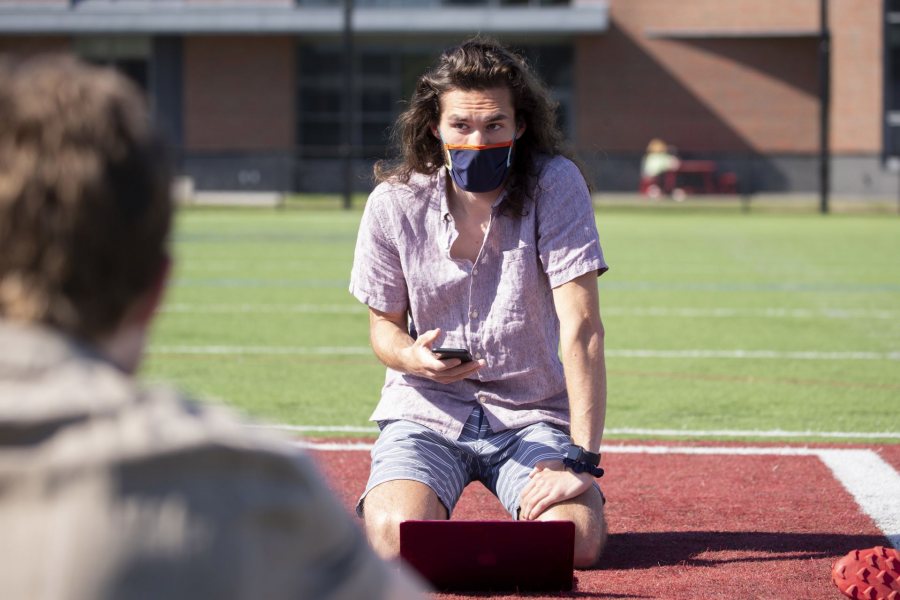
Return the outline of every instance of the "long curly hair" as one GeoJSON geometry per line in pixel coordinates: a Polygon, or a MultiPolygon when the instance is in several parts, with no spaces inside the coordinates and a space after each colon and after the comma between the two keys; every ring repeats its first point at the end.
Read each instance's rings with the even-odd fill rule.
{"type": "Polygon", "coordinates": [[[412,173],[435,174],[445,162],[442,144],[431,132],[440,120],[440,98],[450,90],[470,91],[506,87],[510,90],[517,127],[525,126],[524,133],[516,140],[512,167],[506,185],[507,195],[501,208],[506,214],[525,215],[525,203],[534,191],[537,178],[537,155],[562,155],[574,158],[564,147],[564,137],[557,124],[556,111],[558,104],[524,59],[491,38],[477,36],[443,52],[436,64],[419,78],[407,109],[400,114],[393,127],[392,140],[400,156],[375,163],[374,175],[377,183],[389,180],[408,182],[412,173]]]}

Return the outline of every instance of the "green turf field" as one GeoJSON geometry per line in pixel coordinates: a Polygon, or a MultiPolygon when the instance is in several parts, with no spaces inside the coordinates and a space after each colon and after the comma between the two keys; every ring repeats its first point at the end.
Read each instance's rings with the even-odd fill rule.
{"type": "MultiPolygon", "coordinates": [[[[610,271],[599,280],[601,308],[607,330],[609,384],[608,437],[662,437],[628,430],[888,432],[880,441],[899,442],[900,424],[900,219],[892,215],[741,214],[735,211],[618,210],[601,208],[596,216],[610,271]]],[[[174,381],[199,396],[225,402],[261,420],[293,425],[366,426],[383,380],[383,368],[368,350],[366,310],[346,291],[360,210],[186,209],[180,212],[174,246],[177,262],[173,285],[155,330],[144,378],[174,381]]],[[[855,438],[793,437],[785,434],[763,439],[851,441],[855,438]]],[[[723,438],[755,437],[724,433],[723,438]]]]}

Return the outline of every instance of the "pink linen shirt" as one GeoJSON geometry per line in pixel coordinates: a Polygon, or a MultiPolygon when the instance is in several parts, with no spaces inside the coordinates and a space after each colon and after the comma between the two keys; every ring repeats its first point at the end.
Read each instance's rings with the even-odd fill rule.
{"type": "Polygon", "coordinates": [[[603,273],[608,269],[600,246],[590,195],[579,169],[565,157],[542,158],[534,199],[526,202],[524,216],[501,214],[502,193],[494,205],[485,239],[475,262],[451,257],[450,248],[458,234],[447,204],[445,168],[432,175],[414,174],[407,183],[383,182],[370,194],[360,225],[349,289],[357,299],[380,312],[409,313],[411,335],[440,327],[443,335],[434,346],[464,347],[487,364],[470,378],[449,385],[388,369],[380,401],[371,417],[375,421],[402,419],[414,421],[455,439],[477,403],[481,405],[493,431],[524,427],[539,421],[569,427],[569,408],[562,364],[558,356],[559,326],[551,290],[589,272],[603,273]]]}

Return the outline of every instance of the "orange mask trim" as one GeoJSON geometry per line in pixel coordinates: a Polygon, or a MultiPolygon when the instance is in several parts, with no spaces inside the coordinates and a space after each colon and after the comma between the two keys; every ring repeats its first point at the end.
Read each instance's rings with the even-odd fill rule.
{"type": "Polygon", "coordinates": [[[485,145],[463,145],[445,144],[445,147],[449,150],[484,150],[496,148],[509,147],[513,144],[512,140],[507,142],[485,145]]]}

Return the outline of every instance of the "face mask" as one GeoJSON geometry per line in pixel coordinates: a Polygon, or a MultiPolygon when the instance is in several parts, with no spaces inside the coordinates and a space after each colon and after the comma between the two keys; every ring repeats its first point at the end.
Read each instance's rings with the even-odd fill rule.
{"type": "Polygon", "coordinates": [[[450,156],[448,168],[455,183],[465,191],[477,193],[492,191],[502,185],[510,169],[514,139],[505,143],[475,146],[443,144],[450,156]]]}

